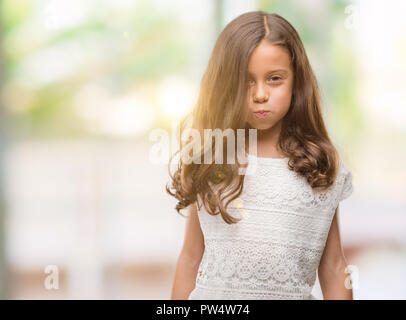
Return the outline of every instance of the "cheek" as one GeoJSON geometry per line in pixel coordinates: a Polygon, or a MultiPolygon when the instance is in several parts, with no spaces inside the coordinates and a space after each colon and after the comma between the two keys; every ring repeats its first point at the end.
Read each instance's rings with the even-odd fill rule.
{"type": "Polygon", "coordinates": [[[274,107],[274,109],[277,113],[281,114],[285,114],[288,110],[290,106],[292,93],[291,87],[290,89],[289,86],[284,86],[276,89],[272,91],[272,93],[270,97],[271,103],[274,107]]]}

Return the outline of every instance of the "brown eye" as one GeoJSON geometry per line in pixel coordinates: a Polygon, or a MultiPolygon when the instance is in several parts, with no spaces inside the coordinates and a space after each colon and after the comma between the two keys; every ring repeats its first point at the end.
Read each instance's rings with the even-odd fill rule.
{"type": "Polygon", "coordinates": [[[273,76],[268,79],[272,81],[272,82],[276,82],[281,80],[282,78],[279,76],[273,76]]]}

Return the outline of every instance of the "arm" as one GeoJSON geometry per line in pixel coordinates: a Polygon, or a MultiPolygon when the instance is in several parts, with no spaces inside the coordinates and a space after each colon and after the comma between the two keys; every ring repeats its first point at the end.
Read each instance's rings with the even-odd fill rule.
{"type": "Polygon", "coordinates": [[[338,221],[338,206],[333,218],[323,254],[320,263],[318,270],[318,275],[323,296],[325,300],[353,300],[353,293],[351,288],[347,289],[345,286],[345,280],[349,275],[349,273],[345,273],[345,269],[348,264],[344,255],[341,243],[338,221]]]}
{"type": "Polygon", "coordinates": [[[186,300],[195,286],[196,277],[198,270],[204,251],[204,237],[201,229],[196,206],[194,202],[189,208],[189,214],[187,217],[184,241],[184,243],[177,262],[174,281],[172,289],[171,298],[173,300],[186,300]]]}

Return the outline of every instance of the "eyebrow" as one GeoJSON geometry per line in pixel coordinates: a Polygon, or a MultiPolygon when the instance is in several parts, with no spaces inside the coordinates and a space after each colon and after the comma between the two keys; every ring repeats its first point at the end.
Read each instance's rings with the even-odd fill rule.
{"type": "MultiPolygon", "coordinates": [[[[282,73],[286,75],[288,72],[287,70],[283,69],[276,69],[274,70],[270,70],[265,73],[265,75],[269,75],[275,73],[282,73]]],[[[248,75],[250,76],[254,75],[252,73],[248,71],[248,75]]]]}

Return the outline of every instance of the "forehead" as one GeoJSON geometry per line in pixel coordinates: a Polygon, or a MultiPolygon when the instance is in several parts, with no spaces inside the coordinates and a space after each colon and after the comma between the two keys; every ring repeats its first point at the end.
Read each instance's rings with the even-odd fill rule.
{"type": "Polygon", "coordinates": [[[268,41],[262,41],[252,52],[249,58],[248,65],[248,74],[262,74],[270,71],[277,70],[283,70],[290,71],[291,69],[290,57],[288,52],[286,48],[273,44],[268,41]]]}

